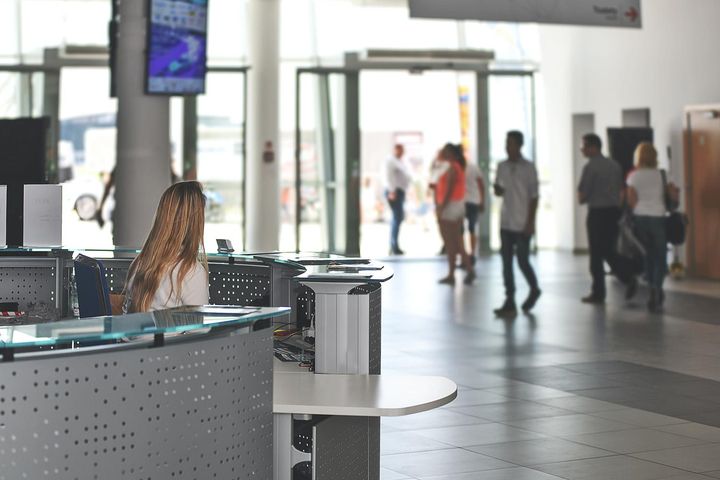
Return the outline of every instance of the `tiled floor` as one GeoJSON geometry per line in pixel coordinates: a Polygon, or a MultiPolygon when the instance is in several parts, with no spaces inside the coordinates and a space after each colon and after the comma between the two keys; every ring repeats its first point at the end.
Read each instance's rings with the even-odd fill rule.
{"type": "MultiPolygon", "coordinates": [[[[660,316],[646,313],[643,289],[634,301],[625,303],[620,286],[609,278],[610,294],[606,307],[591,307],[578,302],[590,287],[584,257],[544,252],[535,258],[544,293],[533,314],[502,320],[491,313],[503,300],[501,269],[497,257],[480,260],[477,269],[479,278],[472,287],[437,285],[445,264],[439,261],[391,262],[397,276],[383,290],[383,373],[444,375],[459,384],[458,399],[441,409],[412,416],[382,419],[382,480],[432,479],[439,480],[686,480],[720,478],[720,284],[693,280],[669,285],[666,311],[660,316]]],[[[521,286],[518,301],[527,293],[521,286]]]]}

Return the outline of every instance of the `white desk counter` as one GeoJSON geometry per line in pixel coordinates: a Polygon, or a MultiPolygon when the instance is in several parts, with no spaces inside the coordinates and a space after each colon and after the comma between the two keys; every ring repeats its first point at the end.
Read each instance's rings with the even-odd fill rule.
{"type": "Polygon", "coordinates": [[[428,376],[384,375],[361,375],[303,374],[275,371],[274,379],[273,413],[278,414],[298,414],[377,417],[386,416],[403,416],[430,410],[449,403],[457,397],[457,385],[447,378],[428,376]]]}

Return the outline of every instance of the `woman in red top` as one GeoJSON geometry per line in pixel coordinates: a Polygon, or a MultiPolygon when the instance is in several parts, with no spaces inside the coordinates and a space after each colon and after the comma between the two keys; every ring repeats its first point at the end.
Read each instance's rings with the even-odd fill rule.
{"type": "Polygon", "coordinates": [[[438,180],[435,190],[436,209],[440,230],[446,249],[448,261],[449,272],[447,276],[440,280],[440,283],[454,285],[455,261],[460,254],[467,273],[464,284],[471,284],[476,277],[471,265],[469,256],[465,252],[462,241],[462,224],[465,212],[465,169],[466,163],[462,146],[447,143],[440,152],[440,160],[447,162],[449,166],[438,180]]]}

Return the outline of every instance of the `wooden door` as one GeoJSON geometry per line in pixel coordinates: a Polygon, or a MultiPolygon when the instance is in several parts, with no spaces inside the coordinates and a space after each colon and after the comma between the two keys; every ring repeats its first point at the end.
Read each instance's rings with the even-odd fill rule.
{"type": "Polygon", "coordinates": [[[720,279],[720,104],[717,108],[695,109],[687,111],[685,136],[686,193],[687,210],[690,218],[688,246],[688,261],[692,273],[701,277],[720,279]]]}

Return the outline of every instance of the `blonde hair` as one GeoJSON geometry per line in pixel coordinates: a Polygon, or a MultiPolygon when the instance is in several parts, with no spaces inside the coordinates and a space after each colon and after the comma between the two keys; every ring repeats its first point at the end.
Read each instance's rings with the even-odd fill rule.
{"type": "Polygon", "coordinates": [[[131,265],[127,277],[131,283],[130,290],[126,294],[129,298],[129,312],[147,312],[163,277],[171,273],[177,267],[176,281],[171,278],[171,288],[170,297],[181,297],[183,280],[199,260],[208,271],[204,242],[204,216],[205,198],[200,183],[193,181],[175,183],[163,193],[156,211],[154,223],[141,252],[131,265]]]}
{"type": "Polygon", "coordinates": [[[651,142],[641,142],[637,147],[634,154],[635,159],[634,163],[637,168],[658,168],[658,156],[657,151],[651,142]]]}

